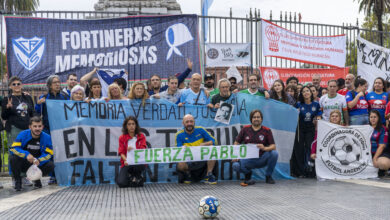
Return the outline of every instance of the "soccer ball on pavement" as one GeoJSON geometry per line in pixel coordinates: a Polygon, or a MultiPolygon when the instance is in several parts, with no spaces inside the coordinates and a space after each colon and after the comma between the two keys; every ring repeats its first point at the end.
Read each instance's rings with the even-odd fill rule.
{"type": "Polygon", "coordinates": [[[221,208],[220,205],[220,203],[218,199],[212,196],[205,196],[200,200],[198,210],[200,215],[204,217],[205,218],[212,218],[216,217],[219,213],[221,208]]]}

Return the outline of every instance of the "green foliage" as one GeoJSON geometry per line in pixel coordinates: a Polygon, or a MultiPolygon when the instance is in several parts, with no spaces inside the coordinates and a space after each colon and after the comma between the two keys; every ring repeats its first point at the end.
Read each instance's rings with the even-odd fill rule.
{"type": "Polygon", "coordinates": [[[1,10],[10,11],[34,11],[38,8],[39,4],[39,0],[0,0],[0,8],[1,10]]]}

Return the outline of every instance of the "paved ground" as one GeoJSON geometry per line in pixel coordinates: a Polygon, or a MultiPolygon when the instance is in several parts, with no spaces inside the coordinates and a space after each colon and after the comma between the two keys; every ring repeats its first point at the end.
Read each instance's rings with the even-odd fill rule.
{"type": "Polygon", "coordinates": [[[200,219],[197,210],[197,203],[202,196],[213,195],[220,198],[222,209],[218,219],[355,219],[390,219],[390,180],[366,180],[345,182],[329,181],[318,181],[314,179],[303,179],[279,181],[274,185],[269,185],[259,181],[255,186],[243,187],[239,186],[237,182],[221,182],[217,185],[213,186],[200,183],[191,185],[165,184],[148,184],[143,188],[136,188],[120,189],[114,185],[71,187],[46,186],[38,190],[25,189],[22,193],[15,193],[11,187],[8,180],[1,180],[8,183],[0,192],[0,219],[137,219],[200,219]]]}

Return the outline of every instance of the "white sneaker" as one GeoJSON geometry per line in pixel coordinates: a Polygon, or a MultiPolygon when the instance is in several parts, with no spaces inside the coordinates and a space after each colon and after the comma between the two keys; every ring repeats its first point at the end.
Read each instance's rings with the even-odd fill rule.
{"type": "Polygon", "coordinates": [[[33,184],[31,181],[24,177],[23,179],[22,177],[22,185],[25,186],[32,186],[33,184]]]}

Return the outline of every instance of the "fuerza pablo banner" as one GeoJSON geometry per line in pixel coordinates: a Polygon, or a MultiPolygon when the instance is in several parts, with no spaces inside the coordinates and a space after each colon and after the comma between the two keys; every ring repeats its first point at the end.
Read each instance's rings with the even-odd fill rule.
{"type": "Polygon", "coordinates": [[[200,72],[198,33],[198,20],[196,15],[174,15],[172,16],[132,17],[109,19],[72,20],[58,19],[46,19],[11,17],[6,17],[7,43],[7,57],[9,76],[19,76],[24,83],[43,83],[49,75],[56,74],[60,76],[62,81],[66,80],[67,73],[76,73],[78,78],[91,71],[96,67],[104,69],[125,69],[129,74],[129,80],[149,79],[152,74],[157,74],[164,78],[174,74],[183,72],[186,68],[186,58],[190,58],[193,62],[193,72],[200,72]]]}
{"type": "MultiPolygon", "coordinates": [[[[205,127],[215,138],[218,146],[228,146],[229,157],[223,153],[226,148],[210,150],[208,156],[214,159],[214,151],[217,150],[218,170],[218,178],[222,180],[237,179],[237,173],[233,172],[230,159],[240,155],[240,149],[231,151],[230,147],[239,133],[243,125],[250,124],[249,117],[251,110],[260,109],[264,115],[263,125],[271,128],[279,155],[277,166],[274,173],[274,178],[289,178],[289,163],[293,147],[298,117],[298,111],[292,106],[273,100],[268,100],[264,98],[247,94],[234,94],[227,102],[235,105],[233,115],[228,125],[215,121],[216,110],[203,106],[185,105],[181,107],[164,100],[147,100],[144,107],[141,102],[134,100],[125,101],[95,102],[90,103],[69,101],[47,100],[49,119],[54,152],[55,171],[57,180],[60,185],[74,185],[115,183],[115,178],[118,174],[120,165],[120,158],[118,154],[118,139],[121,134],[122,125],[125,118],[131,115],[137,117],[139,123],[146,138],[148,149],[175,147],[175,134],[183,128],[182,121],[186,113],[194,116],[196,125],[205,127]]],[[[177,182],[176,164],[173,160],[178,151],[172,150],[165,150],[165,154],[171,154],[171,160],[159,164],[155,159],[153,164],[148,164],[146,175],[147,180],[153,182],[177,182]]],[[[254,173],[256,178],[265,177],[263,171],[258,169],[254,173]]],[[[249,158],[249,150],[241,148],[241,156],[249,158]]],[[[164,156],[164,150],[151,151],[157,157],[164,156]]],[[[176,160],[183,159],[183,157],[176,156],[176,160]]],[[[195,150],[193,154],[195,160],[195,150]]],[[[141,153],[136,154],[141,157],[141,153]]]]}
{"type": "Polygon", "coordinates": [[[346,35],[324,36],[311,36],[297,33],[283,28],[269,21],[262,19],[262,47],[264,56],[268,56],[282,58],[297,61],[313,64],[335,67],[345,67],[346,55],[346,35]]]}

